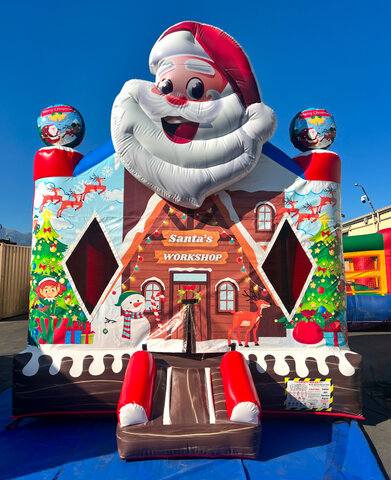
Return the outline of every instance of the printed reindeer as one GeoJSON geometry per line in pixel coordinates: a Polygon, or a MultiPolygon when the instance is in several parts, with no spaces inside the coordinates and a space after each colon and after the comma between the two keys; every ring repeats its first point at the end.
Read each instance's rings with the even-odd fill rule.
{"type": "Polygon", "coordinates": [[[302,206],[306,209],[311,211],[309,212],[311,213],[299,213],[298,217],[295,223],[295,227],[298,228],[301,223],[305,221],[309,221],[313,223],[319,219],[319,215],[317,212],[318,207],[316,204],[315,206],[310,204],[311,203],[307,203],[302,206]]]}
{"type": "Polygon", "coordinates": [[[81,200],[85,202],[86,195],[89,193],[98,192],[99,195],[106,191],[106,186],[102,185],[102,182],[106,179],[103,177],[99,177],[95,174],[90,177],[90,181],[97,182],[97,184],[84,184],[84,191],[82,192],[82,196],[81,200]]]}
{"type": "Polygon", "coordinates": [[[319,196],[320,202],[318,206],[317,207],[317,213],[320,214],[324,206],[329,205],[335,206],[337,202],[337,200],[334,196],[336,190],[332,189],[333,188],[329,188],[325,190],[326,193],[330,193],[332,197],[324,196],[319,196]]]}
{"type": "Polygon", "coordinates": [[[244,346],[248,348],[248,340],[251,330],[253,334],[254,346],[259,346],[256,334],[257,327],[262,316],[263,309],[272,306],[268,302],[258,297],[254,294],[250,294],[246,291],[242,294],[247,297],[247,301],[252,301],[257,307],[257,312],[245,311],[230,311],[233,315],[233,321],[232,328],[228,332],[228,344],[230,347],[232,334],[235,330],[237,331],[238,345],[242,346],[240,335],[241,329],[247,327],[244,346]]]}
{"type": "Polygon", "coordinates": [[[282,208],[278,211],[278,215],[275,217],[274,224],[278,224],[283,216],[285,215],[283,214],[287,214],[292,217],[293,217],[299,214],[299,209],[295,207],[298,202],[297,200],[292,200],[291,198],[287,198],[285,201],[286,208],[282,208]],[[286,206],[290,205],[290,207],[289,208],[286,206]]]}
{"type": "Polygon", "coordinates": [[[63,200],[57,213],[57,218],[61,217],[64,210],[70,208],[75,208],[75,211],[79,209],[83,206],[83,202],[82,198],[83,194],[81,193],[77,194],[72,191],[68,191],[70,192],[67,192],[68,198],[68,200],[63,200]],[[75,200],[69,200],[72,196],[75,200]]]}
{"type": "Polygon", "coordinates": [[[63,196],[58,193],[61,191],[61,188],[57,188],[53,186],[55,185],[50,184],[48,187],[48,191],[52,193],[43,196],[41,206],[40,204],[39,212],[42,213],[43,209],[44,206],[50,203],[58,204],[58,203],[62,201],[63,197],[63,196]]]}

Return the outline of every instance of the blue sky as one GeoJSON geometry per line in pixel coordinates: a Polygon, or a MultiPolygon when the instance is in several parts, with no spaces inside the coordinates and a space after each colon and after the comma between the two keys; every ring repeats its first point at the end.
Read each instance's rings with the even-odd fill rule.
{"type": "Polygon", "coordinates": [[[34,153],[43,146],[37,132],[36,119],[43,108],[56,103],[70,104],[81,112],[86,122],[86,136],[78,150],[85,154],[110,139],[110,112],[113,101],[125,81],[132,78],[153,80],[148,68],[149,51],[160,34],[168,27],[183,20],[193,20],[214,25],[226,31],[240,43],[250,58],[261,88],[265,103],[275,110],[278,120],[277,130],[271,141],[290,156],[298,153],[290,142],[288,131],[291,119],[299,110],[310,107],[326,108],[334,116],[337,126],[337,138],[331,149],[339,154],[342,160],[343,211],[347,220],[369,212],[369,206],[360,202],[361,190],[353,186],[355,182],[363,184],[376,209],[391,204],[389,189],[391,162],[389,151],[391,131],[388,115],[391,111],[390,76],[391,71],[390,0],[380,0],[371,3],[352,0],[321,2],[279,0],[274,2],[258,0],[242,2],[201,0],[197,2],[119,1],[102,2],[89,0],[45,3],[24,0],[3,3],[0,22],[1,58],[0,145],[2,168],[2,179],[0,191],[0,223],[6,228],[30,232],[33,190],[32,170],[34,153]]]}

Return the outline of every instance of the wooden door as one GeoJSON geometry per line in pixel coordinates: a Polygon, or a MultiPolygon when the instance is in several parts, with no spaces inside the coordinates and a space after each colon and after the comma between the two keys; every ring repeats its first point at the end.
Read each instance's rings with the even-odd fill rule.
{"type": "MultiPolygon", "coordinates": [[[[199,300],[197,304],[194,308],[194,317],[196,341],[203,341],[209,339],[210,334],[209,321],[209,305],[208,282],[207,272],[200,275],[194,274],[188,276],[188,280],[183,274],[182,276],[185,281],[181,283],[175,280],[175,273],[171,284],[170,313],[171,318],[178,315],[183,306],[177,302],[180,300],[190,299],[195,298],[199,300]],[[199,279],[206,280],[200,283],[199,279]]],[[[183,339],[184,332],[182,323],[175,331],[171,332],[171,338],[176,339],[183,339]]],[[[176,277],[181,279],[181,276],[176,277]]]]}

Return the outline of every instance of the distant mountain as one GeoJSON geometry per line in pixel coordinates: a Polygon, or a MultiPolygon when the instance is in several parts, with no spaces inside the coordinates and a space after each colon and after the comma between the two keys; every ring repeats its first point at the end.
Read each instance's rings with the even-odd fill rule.
{"type": "Polygon", "coordinates": [[[9,229],[7,229],[3,227],[4,228],[0,228],[0,239],[7,239],[13,241],[11,242],[16,242],[17,245],[26,246],[31,246],[32,234],[30,233],[22,233],[18,231],[9,229]]]}

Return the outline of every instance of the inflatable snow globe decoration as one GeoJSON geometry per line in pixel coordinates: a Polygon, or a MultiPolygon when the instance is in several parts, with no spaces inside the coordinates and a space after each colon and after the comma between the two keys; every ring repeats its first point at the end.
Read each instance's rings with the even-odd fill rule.
{"type": "Polygon", "coordinates": [[[335,140],[336,132],[336,127],[334,119],[332,115],[324,109],[318,109],[310,108],[298,112],[292,120],[289,129],[290,137],[291,141],[296,148],[303,152],[318,149],[328,149],[335,140]]]}
{"type": "Polygon", "coordinates": [[[46,107],[41,113],[37,120],[37,124],[40,137],[47,146],[58,146],[74,148],[82,142],[85,131],[85,124],[81,115],[73,106],[59,104],[46,107]]]}

